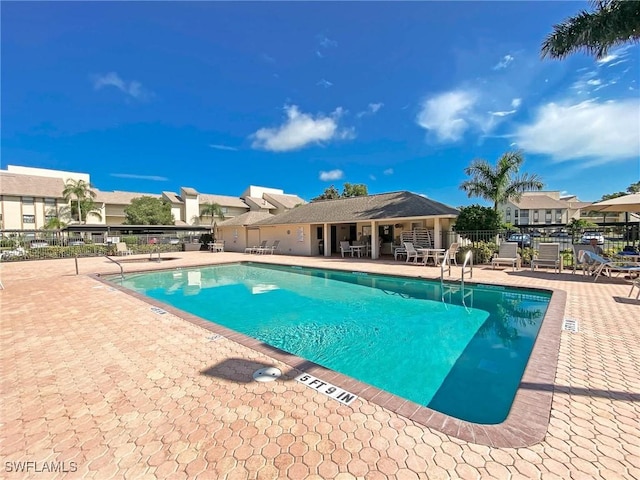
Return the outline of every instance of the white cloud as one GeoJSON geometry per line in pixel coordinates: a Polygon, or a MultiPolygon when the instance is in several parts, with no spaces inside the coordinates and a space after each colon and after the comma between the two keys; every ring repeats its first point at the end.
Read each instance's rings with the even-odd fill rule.
{"type": "Polygon", "coordinates": [[[385,169],[383,172],[384,175],[392,175],[394,172],[393,168],[387,168],[389,169],[385,169]]]}
{"type": "Polygon", "coordinates": [[[318,50],[316,50],[316,54],[318,57],[319,58],[324,58],[324,55],[318,50]]]}
{"type": "Polygon", "coordinates": [[[493,70],[497,70],[506,69],[515,59],[513,56],[508,54],[503,57],[493,68],[493,70]]]}
{"type": "Polygon", "coordinates": [[[374,181],[377,180],[376,176],[372,174],[369,175],[370,180],[374,181]]]}
{"type": "Polygon", "coordinates": [[[301,113],[296,105],[285,106],[287,120],[281,126],[273,128],[261,128],[252,135],[253,141],[252,146],[253,148],[279,152],[296,150],[307,146],[335,139],[349,139],[355,137],[355,131],[351,129],[338,129],[338,118],[345,112],[340,106],[329,116],[318,115],[314,118],[311,114],[301,113]]]}
{"type": "Polygon", "coordinates": [[[119,173],[113,173],[109,175],[113,177],[132,179],[146,180],[157,181],[168,181],[168,178],[160,176],[144,175],[131,174],[119,173]]]}
{"type": "Polygon", "coordinates": [[[211,144],[208,146],[214,149],[228,151],[237,151],[238,149],[239,148],[224,145],[220,144],[211,144]]]}
{"type": "Polygon", "coordinates": [[[505,111],[499,111],[495,112],[489,111],[489,114],[493,116],[502,117],[503,117],[514,114],[517,110],[513,109],[515,110],[505,111]]]}
{"type": "Polygon", "coordinates": [[[465,132],[470,126],[468,119],[473,107],[477,100],[475,94],[469,91],[458,90],[444,93],[434,97],[429,98],[423,101],[421,110],[418,114],[417,119],[417,123],[422,127],[429,131],[434,133],[439,141],[456,141],[461,139],[465,132]]]}
{"type": "Polygon", "coordinates": [[[367,109],[358,113],[356,116],[360,118],[366,115],[373,115],[379,111],[384,105],[384,103],[379,102],[381,103],[369,103],[367,109]]]}
{"type": "Polygon", "coordinates": [[[517,109],[522,103],[522,99],[520,98],[514,98],[511,103],[511,105],[512,107],[517,109]]]}
{"type": "Polygon", "coordinates": [[[597,60],[597,64],[601,66],[606,65],[610,67],[618,64],[626,62],[629,54],[628,51],[633,45],[626,45],[612,50],[609,54],[602,58],[597,60]],[[615,60],[619,60],[615,62],[615,60]]]}
{"type": "Polygon", "coordinates": [[[125,82],[116,72],[110,72],[103,75],[92,75],[93,85],[95,90],[101,90],[103,87],[112,86],[119,89],[124,93],[138,100],[145,100],[150,99],[153,95],[153,93],[147,90],[137,81],[133,81],[125,82]]]}
{"type": "Polygon", "coordinates": [[[333,84],[333,83],[324,79],[319,80],[316,85],[321,86],[325,87],[323,88],[328,88],[334,85],[333,84]]]}
{"type": "Polygon", "coordinates": [[[264,52],[261,56],[261,59],[266,63],[270,63],[272,64],[276,62],[274,58],[269,55],[265,53],[264,52]]]}
{"type": "Polygon", "coordinates": [[[337,47],[338,46],[338,42],[334,40],[330,39],[324,35],[320,34],[321,35],[317,35],[318,44],[322,47],[325,48],[337,47]]]}
{"type": "Polygon", "coordinates": [[[538,111],[532,123],[518,127],[513,135],[520,148],[530,153],[549,155],[555,161],[559,162],[582,159],[590,161],[582,163],[582,167],[613,162],[630,158],[637,158],[640,152],[640,115],[640,101],[635,98],[625,100],[601,102],[589,101],[573,104],[566,103],[562,104],[550,103],[542,106],[538,111]]]}
{"type": "Polygon", "coordinates": [[[330,181],[342,179],[344,177],[344,173],[343,171],[339,169],[334,169],[336,170],[326,171],[321,171],[319,177],[320,180],[325,181],[330,181]]]}

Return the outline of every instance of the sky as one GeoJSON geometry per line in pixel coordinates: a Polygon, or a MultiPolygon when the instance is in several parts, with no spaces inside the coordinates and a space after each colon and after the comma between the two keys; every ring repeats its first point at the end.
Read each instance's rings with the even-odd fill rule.
{"type": "Polygon", "coordinates": [[[157,193],[191,187],[202,193],[240,196],[249,184],[277,188],[309,200],[333,184],[341,191],[344,183],[365,183],[370,193],[409,190],[455,207],[488,202],[467,196],[458,186],[469,178],[463,171],[477,157],[493,163],[506,151],[522,149],[525,159],[521,172],[540,176],[547,190],[557,190],[585,201],[596,201],[606,194],[621,191],[640,179],[640,45],[629,45],[614,49],[600,61],[580,53],[563,60],[540,59],[540,45],[554,25],[590,6],[587,2],[5,2],[1,3],[1,166],[16,165],[89,173],[97,189],[157,193]]]}

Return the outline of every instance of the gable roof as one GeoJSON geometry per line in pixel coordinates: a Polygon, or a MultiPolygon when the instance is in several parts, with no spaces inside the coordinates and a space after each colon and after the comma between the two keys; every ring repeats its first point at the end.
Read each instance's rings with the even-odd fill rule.
{"type": "Polygon", "coordinates": [[[215,203],[223,207],[236,207],[245,209],[249,208],[248,206],[241,198],[237,197],[221,195],[211,194],[200,194],[200,203],[215,203]]]}
{"type": "Polygon", "coordinates": [[[217,224],[219,228],[220,227],[233,226],[243,226],[252,225],[262,220],[268,219],[274,216],[274,215],[267,212],[255,211],[250,211],[237,216],[223,221],[217,224]]]}
{"type": "Polygon", "coordinates": [[[290,209],[295,207],[298,205],[307,203],[303,199],[296,195],[290,194],[280,194],[264,193],[263,197],[267,200],[283,208],[290,209]]]}
{"type": "Polygon", "coordinates": [[[459,214],[458,210],[441,203],[407,191],[400,191],[373,195],[331,200],[318,201],[298,206],[289,211],[259,222],[258,225],[279,225],[288,224],[353,222],[358,221],[439,216],[455,217],[459,214]]]}
{"type": "Polygon", "coordinates": [[[155,198],[161,198],[161,195],[157,194],[132,192],[118,191],[112,191],[110,192],[94,189],[96,196],[93,202],[100,203],[126,205],[130,204],[132,200],[145,196],[155,198]]]}
{"type": "Polygon", "coordinates": [[[523,195],[519,202],[512,201],[512,203],[520,209],[564,209],[569,207],[568,202],[558,200],[546,195],[523,195]]]}
{"type": "Polygon", "coordinates": [[[263,198],[247,196],[243,199],[249,206],[253,206],[257,208],[272,210],[270,209],[276,209],[276,207],[263,198]]]}
{"type": "Polygon", "coordinates": [[[31,175],[0,172],[0,195],[25,196],[55,198],[62,198],[62,192],[64,188],[64,181],[60,178],[47,177],[31,175]]]}

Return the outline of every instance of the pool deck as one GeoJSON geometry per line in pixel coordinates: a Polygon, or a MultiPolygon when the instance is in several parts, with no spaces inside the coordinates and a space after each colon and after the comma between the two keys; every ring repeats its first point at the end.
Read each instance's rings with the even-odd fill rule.
{"type": "MultiPolygon", "coordinates": [[[[504,447],[511,441],[504,432],[492,436],[487,426],[466,441],[460,424],[448,435],[451,421],[416,418],[412,405],[381,396],[382,392],[358,392],[359,384],[319,370],[257,344],[247,346],[246,337],[228,334],[217,338],[195,318],[170,309],[164,314],[155,313],[147,302],[105,284],[93,275],[119,273],[119,267],[103,258],[81,258],[77,276],[73,259],[0,264],[0,277],[6,289],[0,291],[1,339],[1,379],[0,456],[4,478],[227,478],[231,479],[386,478],[640,478],[640,302],[628,297],[630,285],[621,278],[599,278],[597,284],[580,274],[475,267],[473,282],[553,289],[566,298],[564,310],[557,305],[555,314],[579,321],[579,332],[560,331],[557,321],[549,338],[540,346],[542,363],[528,370],[522,395],[541,401],[525,404],[551,415],[545,433],[530,431],[523,416],[510,432],[531,440],[526,447],[504,447]],[[348,407],[294,380],[299,367],[361,396],[348,407]],[[252,382],[251,373],[262,366],[277,366],[285,373],[282,379],[268,383],[252,382]],[[554,355],[559,350],[557,366],[550,370],[543,359],[554,355]],[[45,473],[53,467],[66,472],[45,473]]],[[[179,252],[166,262],[125,263],[124,273],[247,260],[435,278],[439,278],[439,269],[384,260],[248,255],[231,253],[179,252]]]]}

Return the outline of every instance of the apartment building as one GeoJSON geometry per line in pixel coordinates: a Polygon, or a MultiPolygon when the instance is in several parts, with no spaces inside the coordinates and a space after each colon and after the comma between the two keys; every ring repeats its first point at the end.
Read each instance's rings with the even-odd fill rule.
{"type": "Polygon", "coordinates": [[[505,221],[516,226],[529,226],[542,228],[546,225],[565,225],[573,219],[580,218],[581,210],[591,204],[590,202],[580,202],[576,196],[567,196],[563,197],[559,191],[539,191],[537,192],[525,192],[519,201],[509,201],[499,205],[498,209],[502,214],[505,221]]]}
{"type": "MultiPolygon", "coordinates": [[[[225,218],[231,218],[252,211],[258,211],[273,214],[283,213],[298,205],[306,202],[296,195],[287,194],[281,189],[254,186],[250,186],[238,197],[201,193],[191,187],[181,187],[179,192],[164,191],[160,193],[149,193],[118,191],[104,191],[93,189],[96,194],[94,200],[96,211],[87,215],[86,223],[100,225],[121,225],[125,219],[124,209],[136,198],[147,196],[163,199],[170,204],[176,225],[206,225],[212,222],[211,216],[201,215],[206,204],[215,203],[220,206],[225,218]]],[[[43,228],[49,219],[61,215],[69,205],[61,194],[68,179],[83,180],[90,184],[90,175],[86,173],[73,172],[8,165],[6,170],[0,170],[0,230],[37,230],[43,228]]]]}

